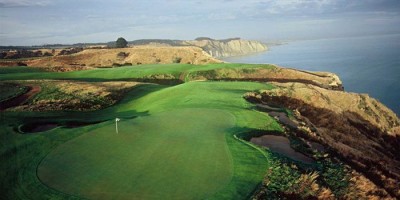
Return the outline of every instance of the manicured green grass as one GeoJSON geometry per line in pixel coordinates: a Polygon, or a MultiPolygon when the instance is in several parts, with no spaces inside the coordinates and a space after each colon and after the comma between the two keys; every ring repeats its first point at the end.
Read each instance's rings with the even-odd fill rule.
{"type": "Polygon", "coordinates": [[[234,117],[227,112],[213,109],[180,109],[130,120],[122,120],[119,124],[119,134],[116,133],[114,123],[108,123],[103,127],[84,134],[62,145],[50,153],[42,162],[38,169],[38,176],[45,184],[62,192],[92,199],[203,199],[212,195],[231,180],[233,168],[231,156],[226,143],[224,133],[234,126],[234,117]]]}
{"type": "MultiPolygon", "coordinates": [[[[4,121],[0,126],[2,163],[0,163],[1,187],[5,189],[5,196],[12,199],[73,198],[83,197],[96,198],[100,197],[129,198],[194,199],[204,198],[217,199],[247,199],[262,180],[268,165],[268,159],[259,151],[234,138],[233,135],[251,130],[283,130],[276,122],[266,114],[252,110],[253,105],[242,98],[245,92],[272,88],[269,84],[249,82],[190,82],[170,87],[154,85],[142,85],[129,92],[123,100],[116,105],[103,110],[91,112],[43,112],[39,113],[25,112],[17,113],[7,112],[1,114],[4,121]],[[111,120],[100,124],[73,129],[60,128],[37,134],[22,135],[16,134],[13,128],[19,124],[36,121],[64,122],[69,120],[90,121],[111,120]],[[114,128],[114,117],[124,118],[120,125],[120,134],[116,135],[114,128]],[[127,119],[133,116],[143,116],[133,119],[127,119]]],[[[42,73],[41,77],[61,78],[78,77],[82,79],[100,78],[110,80],[134,76],[128,74],[136,72],[129,67],[96,70],[70,73],[42,73]]],[[[172,73],[193,70],[200,66],[182,65],[140,66],[154,69],[142,74],[159,72],[172,73]]],[[[35,73],[28,73],[24,78],[34,78],[35,73]]],[[[239,64],[231,65],[223,64],[233,68],[244,66],[239,64]]],[[[224,67],[223,65],[214,65],[207,68],[224,67]]],[[[16,74],[12,79],[23,75],[16,74]]]]}

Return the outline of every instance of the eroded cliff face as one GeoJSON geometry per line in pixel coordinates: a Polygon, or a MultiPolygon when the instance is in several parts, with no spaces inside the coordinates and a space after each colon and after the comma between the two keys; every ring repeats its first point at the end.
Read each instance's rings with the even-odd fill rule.
{"type": "Polygon", "coordinates": [[[398,152],[400,151],[400,121],[394,112],[389,109],[378,101],[365,94],[358,94],[341,91],[335,91],[319,87],[315,85],[294,82],[292,83],[273,83],[276,87],[275,89],[248,93],[244,97],[249,101],[255,103],[283,107],[293,110],[295,118],[305,124],[300,130],[298,136],[322,144],[332,150],[331,152],[358,171],[362,173],[379,187],[383,188],[393,196],[399,198],[400,194],[400,157],[398,152]]]}
{"type": "Polygon", "coordinates": [[[205,51],[212,56],[217,58],[235,56],[246,55],[254,53],[262,52],[268,50],[266,45],[258,41],[246,40],[237,38],[233,39],[223,40],[201,39],[202,40],[185,41],[182,43],[195,46],[202,48],[205,51]]]}

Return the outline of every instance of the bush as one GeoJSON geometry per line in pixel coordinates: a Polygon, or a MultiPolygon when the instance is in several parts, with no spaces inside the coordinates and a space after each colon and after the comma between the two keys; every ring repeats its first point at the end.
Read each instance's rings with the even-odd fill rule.
{"type": "Polygon", "coordinates": [[[172,62],[175,63],[181,63],[182,58],[180,57],[175,57],[172,62]]]}
{"type": "MultiPolygon", "coordinates": [[[[271,161],[271,166],[268,170],[263,182],[262,188],[255,195],[253,199],[316,199],[326,189],[319,186],[317,182],[318,176],[320,175],[316,172],[301,173],[295,164],[290,165],[281,162],[277,160],[271,161]]],[[[331,194],[329,190],[329,197],[331,194]]]]}
{"type": "Polygon", "coordinates": [[[42,55],[45,56],[52,56],[54,55],[49,52],[46,52],[42,55]]]}
{"type": "Polygon", "coordinates": [[[128,57],[129,55],[129,53],[121,52],[120,51],[117,55],[117,57],[124,58],[128,57]]]}
{"type": "Polygon", "coordinates": [[[121,37],[117,39],[116,42],[116,48],[123,48],[127,47],[128,42],[123,38],[121,37]]]}

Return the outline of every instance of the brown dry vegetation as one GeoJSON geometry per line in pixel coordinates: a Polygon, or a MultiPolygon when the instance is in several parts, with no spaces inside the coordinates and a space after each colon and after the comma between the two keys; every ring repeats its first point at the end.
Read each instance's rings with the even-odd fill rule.
{"type": "MultiPolygon", "coordinates": [[[[263,91],[256,93],[249,93],[245,96],[249,101],[257,103],[266,103],[272,105],[280,106],[295,110],[297,118],[301,121],[309,122],[308,126],[317,128],[315,131],[305,131],[302,137],[319,142],[330,148],[334,154],[358,171],[362,173],[379,187],[383,188],[392,195],[396,197],[400,197],[400,157],[398,153],[400,150],[400,133],[396,131],[400,125],[400,121],[394,113],[376,100],[364,95],[328,90],[311,85],[307,85],[299,83],[275,83],[277,88],[267,91],[263,91]]],[[[377,192],[381,197],[385,197],[384,193],[377,192]]],[[[375,193],[370,191],[368,194],[375,193]]]]}
{"type": "MultiPolygon", "coordinates": [[[[69,71],[90,69],[94,67],[106,67],[126,65],[154,64],[158,63],[162,64],[175,63],[205,64],[210,63],[219,63],[222,62],[210,56],[200,48],[196,47],[163,47],[137,46],[139,47],[107,49],[86,49],[78,53],[67,55],[47,57],[23,61],[24,64],[33,67],[39,67],[44,68],[50,71],[69,71]]],[[[0,66],[15,66],[18,61],[1,61],[0,66]]]]}
{"type": "Polygon", "coordinates": [[[92,83],[86,82],[64,81],[22,81],[19,83],[29,85],[37,85],[43,88],[41,92],[22,105],[9,109],[15,111],[45,111],[68,110],[75,110],[84,111],[101,109],[114,104],[123,97],[123,95],[139,83],[135,82],[110,82],[92,83]]]}
{"type": "Polygon", "coordinates": [[[372,182],[363,175],[359,173],[354,170],[352,170],[350,176],[351,176],[350,180],[350,184],[347,192],[344,196],[345,199],[358,199],[379,200],[383,199],[388,200],[393,200],[396,198],[391,197],[385,190],[378,187],[372,182]]]}

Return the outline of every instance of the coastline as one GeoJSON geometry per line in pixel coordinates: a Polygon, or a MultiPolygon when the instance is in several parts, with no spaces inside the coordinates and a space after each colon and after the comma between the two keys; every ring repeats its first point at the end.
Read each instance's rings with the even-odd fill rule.
{"type": "Polygon", "coordinates": [[[389,34],[391,35],[352,37],[328,39],[302,40],[292,41],[284,45],[274,46],[270,46],[269,50],[265,52],[250,55],[235,57],[223,58],[223,62],[236,63],[250,63],[254,64],[269,63],[273,63],[280,66],[308,71],[323,71],[335,73],[340,77],[347,92],[366,93],[375,98],[387,106],[400,116],[400,106],[397,100],[400,99],[400,87],[396,82],[400,77],[400,69],[396,63],[400,63],[400,53],[398,50],[400,47],[395,41],[400,38],[400,34],[389,34]]]}

